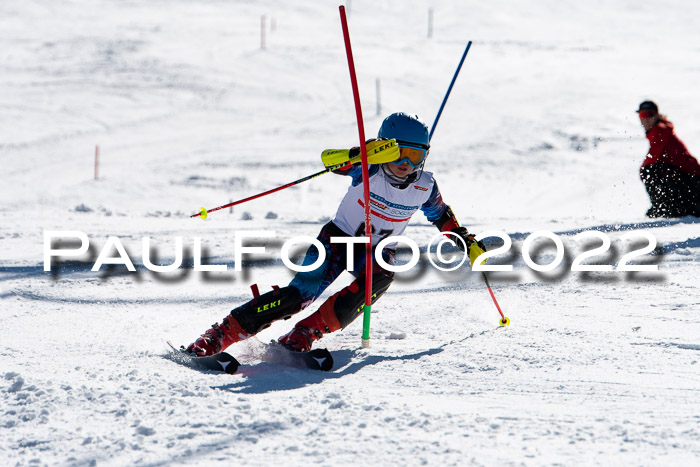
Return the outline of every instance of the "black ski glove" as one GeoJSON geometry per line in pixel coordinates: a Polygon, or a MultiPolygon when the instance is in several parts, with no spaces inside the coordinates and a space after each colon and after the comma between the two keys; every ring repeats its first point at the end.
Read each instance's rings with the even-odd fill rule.
{"type": "MultiPolygon", "coordinates": [[[[452,229],[452,232],[458,235],[464,242],[459,241],[455,242],[460,249],[464,250],[464,245],[466,244],[467,253],[469,257],[472,268],[477,258],[486,251],[486,247],[482,241],[476,241],[474,234],[469,234],[466,228],[460,226],[452,229]]],[[[485,260],[480,263],[484,265],[485,260]]]]}
{"type": "Polygon", "coordinates": [[[453,228],[451,232],[459,236],[464,242],[455,241],[456,245],[460,248],[463,252],[465,244],[468,251],[474,243],[483,251],[487,251],[485,246],[482,241],[476,241],[474,234],[470,234],[465,227],[460,226],[460,227],[453,228]]]}
{"type": "MultiPolygon", "coordinates": [[[[360,151],[361,148],[358,146],[356,147],[351,147],[349,151],[349,155],[350,159],[360,156],[361,152],[360,151]]],[[[377,140],[376,138],[372,138],[367,140],[366,139],[366,144],[368,144],[372,142],[377,140]]],[[[360,165],[362,161],[359,161],[352,165],[360,165]]]]}

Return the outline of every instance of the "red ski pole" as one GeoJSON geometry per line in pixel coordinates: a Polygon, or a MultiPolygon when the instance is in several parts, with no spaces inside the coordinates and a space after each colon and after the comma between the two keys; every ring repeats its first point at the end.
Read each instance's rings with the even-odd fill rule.
{"type": "MultiPolygon", "coordinates": [[[[452,79],[434,122],[430,131],[429,138],[431,140],[437,124],[453,87],[472,44],[470,40],[467,45],[452,79]]],[[[501,326],[506,326],[510,324],[510,320],[503,313],[498,303],[492,290],[486,274],[482,270],[482,274],[492,299],[497,309],[501,316],[501,320],[499,322],[501,326]]]]}
{"type": "Polygon", "coordinates": [[[509,318],[504,315],[498,303],[492,290],[489,282],[485,272],[482,271],[482,275],[484,279],[492,299],[502,319],[499,322],[500,326],[509,326],[510,322],[509,318]]]}
{"type": "Polygon", "coordinates": [[[347,162],[335,165],[318,172],[281,186],[246,198],[239,200],[214,208],[208,210],[202,207],[199,212],[190,216],[191,218],[198,217],[205,219],[209,213],[237,205],[271,194],[296,185],[327,173],[352,165],[353,161],[352,160],[347,162]]]}
{"type": "MultiPolygon", "coordinates": [[[[202,207],[199,212],[189,217],[200,217],[205,220],[208,213],[220,210],[250,201],[282,190],[296,185],[327,173],[353,166],[362,162],[362,156],[358,155],[343,161],[342,153],[345,152],[349,158],[349,151],[337,150],[328,150],[323,153],[329,157],[324,162],[326,169],[273,189],[236,201],[208,210],[202,207]]],[[[372,143],[370,154],[367,155],[367,160],[374,164],[383,163],[395,160],[399,155],[399,149],[395,139],[372,143]]]]}

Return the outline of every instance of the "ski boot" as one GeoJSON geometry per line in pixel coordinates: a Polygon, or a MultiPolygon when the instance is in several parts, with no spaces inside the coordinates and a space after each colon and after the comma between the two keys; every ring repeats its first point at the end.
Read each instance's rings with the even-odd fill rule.
{"type": "Polygon", "coordinates": [[[307,352],[311,349],[313,342],[321,338],[325,334],[338,330],[341,326],[332,308],[324,305],[319,310],[297,323],[291,331],[277,340],[290,350],[301,352],[307,352]]]}
{"type": "Polygon", "coordinates": [[[206,356],[221,352],[233,343],[249,338],[267,327],[276,320],[288,318],[301,309],[301,295],[296,287],[275,288],[266,294],[260,295],[257,285],[253,284],[251,288],[254,296],[252,300],[232,310],[229,315],[224,318],[221,325],[215,324],[185,350],[198,356],[206,356]]]}
{"type": "Polygon", "coordinates": [[[200,357],[213,355],[220,352],[235,342],[249,338],[252,334],[245,332],[236,319],[231,316],[227,316],[223,320],[221,325],[214,323],[210,329],[206,331],[193,343],[188,346],[186,350],[189,353],[200,357]]]}

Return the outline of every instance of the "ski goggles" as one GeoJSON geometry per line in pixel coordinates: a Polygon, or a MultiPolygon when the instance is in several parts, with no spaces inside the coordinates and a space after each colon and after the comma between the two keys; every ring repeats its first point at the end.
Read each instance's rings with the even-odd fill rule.
{"type": "Polygon", "coordinates": [[[424,161],[427,154],[427,149],[399,146],[400,155],[398,159],[392,162],[393,164],[400,165],[406,162],[413,167],[419,167],[424,161]]]}
{"type": "Polygon", "coordinates": [[[651,112],[647,111],[639,111],[639,119],[646,118],[652,117],[652,116],[651,112]]]}

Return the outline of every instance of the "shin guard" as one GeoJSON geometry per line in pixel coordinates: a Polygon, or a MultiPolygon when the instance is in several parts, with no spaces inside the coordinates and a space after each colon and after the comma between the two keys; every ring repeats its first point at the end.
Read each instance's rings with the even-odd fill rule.
{"type": "Polygon", "coordinates": [[[290,286],[273,290],[257,297],[245,304],[232,310],[230,314],[240,324],[244,331],[251,334],[256,334],[267,327],[273,322],[280,319],[287,319],[300,310],[302,301],[300,291],[295,287],[290,286]]]}
{"type": "MultiPolygon", "coordinates": [[[[328,299],[320,308],[317,313],[321,313],[326,323],[333,322],[337,322],[339,328],[345,328],[354,320],[363,313],[365,298],[365,280],[364,276],[360,276],[352,283],[328,299]],[[331,320],[330,315],[334,315],[335,320],[331,320]]],[[[374,274],[372,284],[372,305],[388,289],[393,280],[392,276],[384,274],[374,274]]],[[[337,329],[331,329],[332,332],[337,329]]]]}

